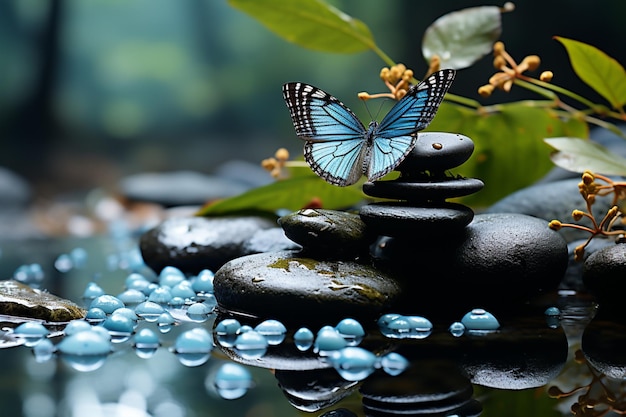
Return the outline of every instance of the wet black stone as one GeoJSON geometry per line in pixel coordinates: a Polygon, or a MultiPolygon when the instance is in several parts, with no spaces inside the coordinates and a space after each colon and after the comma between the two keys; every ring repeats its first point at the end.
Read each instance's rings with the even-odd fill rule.
{"type": "Polygon", "coordinates": [[[441,132],[421,132],[412,151],[396,169],[404,174],[407,173],[412,174],[416,172],[429,171],[441,172],[461,165],[469,159],[474,150],[474,145],[472,140],[464,135],[441,132]]]}
{"type": "Polygon", "coordinates": [[[434,181],[429,177],[421,181],[417,179],[406,180],[403,178],[397,180],[385,181],[368,182],[363,185],[363,191],[368,195],[374,197],[405,200],[411,202],[440,201],[450,198],[465,196],[478,192],[483,188],[484,183],[478,179],[468,178],[456,178],[447,177],[434,181]]]}
{"type": "Polygon", "coordinates": [[[140,239],[140,249],[145,263],[151,268],[158,273],[166,266],[174,266],[187,273],[197,273],[203,269],[209,269],[215,271],[228,261],[235,258],[249,254],[245,246],[248,239],[252,238],[258,231],[275,227],[275,222],[265,218],[251,217],[221,217],[217,218],[189,217],[173,218],[166,220],[156,227],[143,234],[140,239]]]}
{"type": "Polygon", "coordinates": [[[581,341],[581,349],[589,362],[596,371],[611,378],[622,380],[626,377],[626,349],[624,349],[626,342],[626,325],[623,319],[623,315],[613,316],[612,312],[603,311],[601,308],[597,315],[585,328],[581,341]]]}
{"type": "MultiPolygon", "coordinates": [[[[548,222],[555,219],[565,223],[574,223],[571,214],[574,209],[586,210],[585,203],[579,192],[578,186],[581,178],[576,178],[533,185],[513,193],[497,202],[487,209],[484,213],[515,213],[524,214],[544,219],[548,222]]],[[[593,212],[597,219],[602,219],[610,207],[611,199],[607,197],[598,197],[593,207],[593,212]]],[[[579,239],[585,239],[590,235],[586,232],[570,228],[562,228],[559,232],[568,242],[579,239]]]]}
{"type": "Polygon", "coordinates": [[[373,242],[374,238],[358,214],[332,210],[316,209],[304,209],[282,217],[278,221],[288,237],[305,248],[308,254],[318,254],[324,257],[342,257],[348,259],[355,257],[366,252],[369,245],[373,242]]]}
{"type": "Polygon", "coordinates": [[[44,291],[38,290],[13,280],[0,281],[0,315],[5,316],[2,321],[6,321],[11,317],[21,320],[34,319],[52,323],[55,322],[68,322],[75,319],[84,318],[86,311],[74,303],[44,291]]]}
{"type": "Polygon", "coordinates": [[[431,235],[427,238],[418,234],[404,238],[381,238],[372,253],[376,260],[375,265],[393,275],[403,286],[403,301],[399,304],[406,304],[409,310],[416,304],[416,294],[428,294],[418,298],[421,311],[429,311],[437,314],[448,315],[452,312],[463,313],[478,305],[488,310],[492,308],[518,309],[519,304],[543,291],[551,291],[557,288],[563,276],[568,263],[567,244],[558,233],[549,229],[545,220],[518,214],[480,214],[459,233],[431,235]]]}
{"type": "Polygon", "coordinates": [[[579,239],[568,243],[568,253],[569,263],[565,274],[559,287],[561,289],[572,290],[580,292],[586,292],[588,291],[583,282],[583,269],[584,261],[592,254],[601,249],[615,244],[615,240],[600,237],[596,237],[590,241],[585,248],[582,262],[574,259],[574,253],[577,247],[585,243],[588,239],[579,239]]]}
{"type": "Polygon", "coordinates": [[[459,204],[446,202],[435,205],[415,206],[410,206],[402,202],[384,202],[369,204],[361,208],[359,213],[364,223],[377,234],[388,236],[402,236],[415,237],[421,234],[444,234],[461,232],[473,219],[474,213],[469,207],[459,204]]]}
{"type": "Polygon", "coordinates": [[[279,227],[272,228],[259,230],[243,243],[243,252],[248,254],[265,252],[269,252],[287,250],[296,250],[302,248],[298,244],[287,238],[283,229],[279,227]]]}
{"type": "MultiPolygon", "coordinates": [[[[347,381],[340,376],[334,368],[326,369],[291,371],[277,370],[274,374],[282,391],[291,404],[299,410],[311,413],[316,412],[333,405],[349,395],[356,390],[357,384],[351,381],[347,381]]],[[[332,412],[324,415],[339,417],[351,415],[343,413],[332,414],[332,412]]]]}
{"type": "Polygon", "coordinates": [[[345,317],[350,317],[364,321],[376,319],[399,295],[400,289],[395,280],[370,266],[348,261],[323,261],[302,257],[298,252],[284,251],[251,255],[235,259],[227,263],[216,272],[214,280],[214,293],[222,310],[259,317],[271,318],[295,325],[305,325],[334,323],[345,317]]]}
{"type": "Polygon", "coordinates": [[[601,310],[608,310],[626,317],[626,315],[623,311],[623,301],[626,290],[626,243],[618,243],[606,247],[595,252],[588,257],[584,263],[583,270],[583,282],[588,290],[595,296],[599,304],[601,310]]]}

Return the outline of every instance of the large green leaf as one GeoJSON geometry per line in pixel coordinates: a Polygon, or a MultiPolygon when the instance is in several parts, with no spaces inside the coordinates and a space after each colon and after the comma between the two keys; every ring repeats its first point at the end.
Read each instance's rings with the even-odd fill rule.
{"type": "Polygon", "coordinates": [[[470,66],[476,61],[492,51],[493,44],[499,37],[501,33],[501,9],[495,6],[482,6],[469,8],[449,13],[439,18],[428,27],[424,35],[422,43],[422,55],[429,61],[434,55],[440,56],[442,68],[462,69],[470,66]]]}
{"type": "Polygon", "coordinates": [[[368,27],[361,21],[342,12],[320,0],[229,0],[230,5],[252,16],[272,31],[288,41],[310,49],[328,52],[345,53],[354,53],[376,48],[376,44],[368,27]]]}
{"type": "Polygon", "coordinates": [[[365,198],[359,186],[339,187],[329,184],[317,176],[311,174],[306,176],[300,176],[274,182],[268,185],[253,189],[237,196],[218,201],[204,207],[198,214],[206,216],[217,215],[248,211],[256,211],[275,212],[281,209],[286,209],[294,211],[307,206],[314,201],[319,202],[326,209],[345,209],[353,206],[365,198]]]}
{"type": "Polygon", "coordinates": [[[590,45],[577,41],[561,37],[554,37],[564,45],[568,53],[573,68],[577,75],[587,84],[606,99],[615,109],[621,108],[626,102],[626,73],[623,66],[617,61],[600,50],[590,45]]]}
{"type": "Polygon", "coordinates": [[[583,139],[572,137],[545,138],[545,143],[547,143],[558,151],[552,154],[551,158],[555,164],[565,169],[576,172],[581,172],[588,170],[601,174],[626,176],[626,159],[613,153],[598,143],[583,139]]]}
{"type": "Polygon", "coordinates": [[[464,176],[478,178],[485,183],[484,189],[472,196],[465,198],[464,202],[476,206],[486,206],[515,191],[531,184],[547,173],[554,166],[549,158],[550,150],[542,140],[550,136],[579,136],[584,137],[588,136],[587,124],[577,120],[564,121],[555,115],[552,109],[527,105],[524,101],[501,105],[498,112],[485,113],[450,103],[444,102],[439,109],[438,113],[428,129],[460,133],[472,138],[475,145],[474,154],[466,163],[454,170],[464,176]]]}

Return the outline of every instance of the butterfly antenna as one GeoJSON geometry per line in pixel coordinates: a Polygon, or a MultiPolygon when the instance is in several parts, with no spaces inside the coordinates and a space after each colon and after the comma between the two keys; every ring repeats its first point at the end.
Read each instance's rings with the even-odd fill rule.
{"type": "Polygon", "coordinates": [[[371,112],[367,104],[367,101],[369,100],[362,100],[368,113],[371,120],[379,120],[378,118],[381,112],[384,105],[387,100],[381,100],[378,110],[376,112],[376,116],[374,117],[371,112]]]}

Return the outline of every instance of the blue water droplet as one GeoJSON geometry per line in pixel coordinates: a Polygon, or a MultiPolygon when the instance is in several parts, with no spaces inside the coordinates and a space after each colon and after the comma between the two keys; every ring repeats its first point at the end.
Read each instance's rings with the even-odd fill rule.
{"type": "Polygon", "coordinates": [[[157,287],[148,295],[148,301],[156,303],[162,306],[166,306],[170,302],[172,295],[169,287],[157,287]]]}
{"type": "Polygon", "coordinates": [[[173,296],[169,303],[168,304],[169,307],[175,309],[180,309],[184,307],[185,303],[185,299],[181,298],[182,297],[173,296]]]}
{"type": "Polygon", "coordinates": [[[111,341],[114,343],[121,343],[129,339],[133,331],[135,326],[135,322],[129,318],[124,315],[120,314],[111,314],[102,324],[103,327],[108,330],[108,331],[111,336],[111,341]]]}
{"type": "Polygon", "coordinates": [[[134,346],[137,356],[143,359],[149,358],[153,356],[159,348],[160,344],[158,336],[150,329],[146,328],[142,328],[134,337],[134,346]]]}
{"type": "Polygon", "coordinates": [[[381,328],[381,333],[388,338],[402,339],[406,338],[417,339],[422,339],[427,337],[431,334],[433,325],[428,319],[420,316],[397,316],[387,323],[386,327],[381,328]]]}
{"type": "Polygon", "coordinates": [[[125,305],[117,298],[111,295],[104,294],[97,297],[91,302],[89,308],[99,308],[107,314],[113,313],[116,309],[125,307],[125,305]]]}
{"type": "MultiPolygon", "coordinates": [[[[68,336],[83,331],[90,331],[92,327],[87,321],[78,319],[77,320],[73,320],[68,323],[64,330],[65,335],[68,336]]],[[[103,319],[107,317],[105,315],[103,319]]],[[[98,309],[96,310],[103,311],[98,309]]],[[[104,314],[104,312],[101,313],[104,314]]]]}
{"type": "Polygon", "coordinates": [[[88,254],[85,249],[80,247],[76,247],[70,251],[69,255],[73,264],[74,268],[80,269],[84,268],[87,262],[88,258],[88,254]]]}
{"type": "Polygon", "coordinates": [[[347,346],[346,340],[331,326],[323,326],[318,332],[315,339],[314,346],[314,352],[317,353],[321,356],[325,356],[332,352],[343,348],[347,346]]]}
{"type": "Polygon", "coordinates": [[[403,356],[395,352],[391,352],[383,356],[380,361],[380,364],[383,370],[390,375],[395,376],[399,375],[408,367],[409,361],[403,356]]]}
{"type": "Polygon", "coordinates": [[[127,306],[136,306],[146,300],[145,294],[141,291],[135,288],[131,288],[124,291],[116,297],[121,301],[127,306]]]}
{"type": "Polygon", "coordinates": [[[35,357],[35,361],[39,363],[43,363],[49,361],[53,356],[56,349],[53,343],[48,339],[43,339],[36,344],[33,348],[33,352],[35,357]]]}
{"type": "Polygon", "coordinates": [[[377,359],[374,354],[360,347],[346,347],[333,352],[328,357],[329,361],[343,379],[350,381],[361,381],[374,372],[377,359]]]}
{"type": "Polygon", "coordinates": [[[95,307],[89,309],[86,314],[85,319],[90,323],[96,324],[101,322],[105,320],[106,318],[106,314],[102,309],[95,307]]]}
{"type": "Polygon", "coordinates": [[[173,287],[179,283],[185,280],[186,278],[183,272],[179,269],[175,267],[171,266],[167,266],[163,268],[159,274],[159,285],[164,286],[173,287]]]}
{"type": "Polygon", "coordinates": [[[252,377],[249,371],[244,367],[238,364],[232,363],[223,363],[213,377],[213,385],[216,391],[223,399],[232,400],[240,398],[244,396],[252,385],[252,377]]]}
{"type": "Polygon", "coordinates": [[[187,310],[187,317],[193,321],[198,322],[203,322],[207,320],[209,315],[214,309],[203,303],[194,303],[189,306],[187,310]]]}
{"type": "Polygon", "coordinates": [[[383,331],[388,328],[388,324],[397,318],[402,316],[400,314],[390,313],[389,314],[385,314],[380,317],[377,322],[378,327],[383,331]]]}
{"type": "Polygon", "coordinates": [[[458,322],[453,322],[449,327],[449,332],[455,337],[459,337],[463,335],[465,331],[465,327],[463,323],[456,321],[458,322]]]}
{"type": "Polygon", "coordinates": [[[545,310],[544,314],[547,316],[557,316],[557,317],[561,315],[561,312],[559,308],[555,307],[549,307],[545,310]]]}
{"type": "Polygon", "coordinates": [[[276,320],[271,319],[261,322],[253,329],[265,337],[269,345],[278,345],[283,342],[285,338],[287,330],[283,323],[276,320]]]}
{"type": "Polygon", "coordinates": [[[213,293],[213,287],[214,273],[207,269],[200,271],[197,276],[192,279],[192,288],[194,292],[199,294],[206,293],[213,293]]]}
{"type": "Polygon", "coordinates": [[[163,334],[168,333],[172,328],[176,322],[175,318],[167,311],[165,311],[159,316],[157,320],[157,324],[159,331],[163,334]]]}
{"type": "Polygon", "coordinates": [[[104,290],[96,283],[94,282],[89,282],[86,286],[86,287],[82,295],[83,300],[93,300],[96,298],[105,294],[104,290]]]}
{"type": "Polygon", "coordinates": [[[268,341],[264,336],[253,330],[250,330],[238,335],[235,341],[234,347],[237,352],[242,358],[250,360],[260,358],[266,353],[268,346],[268,341]]]}
{"type": "Polygon", "coordinates": [[[314,339],[314,335],[312,331],[308,328],[302,327],[295,332],[293,337],[295,345],[296,345],[297,349],[301,351],[305,351],[311,348],[313,344],[314,339]]]}
{"type": "Polygon", "coordinates": [[[182,364],[189,367],[198,366],[206,362],[208,359],[213,346],[211,335],[203,328],[198,327],[184,332],[177,337],[174,347],[174,351],[182,364]]]}
{"type": "Polygon", "coordinates": [[[57,345],[57,349],[61,353],[61,357],[74,369],[83,372],[92,371],[101,367],[104,363],[108,355],[111,351],[111,346],[110,341],[99,332],[91,330],[76,333],[66,337],[57,345]]]}
{"type": "Polygon", "coordinates": [[[74,266],[74,265],[71,258],[69,254],[60,254],[56,259],[54,262],[54,266],[56,270],[62,273],[65,273],[71,270],[74,266]]]}
{"type": "Polygon", "coordinates": [[[177,284],[171,288],[171,293],[172,297],[176,297],[180,298],[184,300],[191,300],[195,298],[196,294],[192,287],[191,282],[186,280],[177,284]]]}
{"type": "Polygon", "coordinates": [[[365,332],[362,326],[357,320],[350,318],[345,318],[338,323],[335,328],[340,335],[344,338],[349,346],[355,346],[359,344],[363,339],[365,335],[365,332]]]}
{"type": "Polygon", "coordinates": [[[22,283],[30,286],[34,288],[38,288],[43,281],[45,276],[41,265],[37,263],[31,264],[25,264],[18,267],[15,271],[13,275],[13,279],[22,283]]]}
{"type": "Polygon", "coordinates": [[[476,308],[464,315],[461,322],[465,327],[467,332],[473,333],[492,332],[499,329],[500,325],[497,319],[490,313],[484,310],[485,309],[476,308]]]}
{"type": "Polygon", "coordinates": [[[146,295],[150,293],[148,292],[146,293],[148,287],[150,283],[146,277],[138,273],[132,273],[127,276],[125,281],[125,285],[126,289],[134,289],[140,291],[146,295]]]}
{"type": "Polygon", "coordinates": [[[241,325],[239,321],[235,319],[225,319],[216,324],[215,330],[216,338],[220,345],[224,347],[233,347],[236,339],[240,331],[241,325]]]}
{"type": "Polygon", "coordinates": [[[16,327],[13,332],[14,336],[23,340],[24,341],[24,345],[30,347],[34,346],[43,339],[50,333],[48,329],[40,323],[36,322],[25,322],[16,327]]]}
{"type": "Polygon", "coordinates": [[[141,303],[135,307],[135,312],[138,316],[142,318],[148,322],[155,322],[158,318],[165,310],[162,306],[156,303],[150,301],[146,301],[141,303]]]}

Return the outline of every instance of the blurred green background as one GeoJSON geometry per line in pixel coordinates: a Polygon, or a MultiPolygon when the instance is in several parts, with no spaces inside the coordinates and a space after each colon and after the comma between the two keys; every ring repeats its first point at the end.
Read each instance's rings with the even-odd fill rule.
{"type": "MultiPolygon", "coordinates": [[[[27,178],[41,195],[110,184],[131,173],[188,169],[209,173],[226,160],[239,159],[255,162],[272,155],[276,148],[285,147],[299,155],[303,145],[295,136],[279,89],[284,82],[298,80],[316,84],[340,98],[366,120],[369,116],[366,108],[355,98],[358,91],[378,92],[384,90],[378,76],[382,63],[374,53],[339,55],[306,50],[281,40],[250,17],[229,6],[225,0],[3,0],[0,5],[0,164],[27,178]]],[[[599,100],[573,73],[563,47],[550,37],[560,35],[592,44],[625,64],[626,2],[610,0],[576,0],[530,1],[517,1],[515,12],[503,14],[503,39],[509,52],[520,61],[527,54],[539,54],[543,60],[540,70],[554,70],[555,82],[599,100]]],[[[420,51],[422,34],[429,24],[443,14],[466,7],[504,4],[467,0],[420,2],[408,0],[374,1],[346,0],[330,2],[370,26],[379,46],[395,60],[413,68],[419,78],[427,68],[420,51]]],[[[499,92],[485,102],[475,92],[493,72],[489,56],[473,67],[460,72],[451,91],[486,103],[533,97],[517,88],[510,96],[499,92]]],[[[380,107],[376,102],[368,110],[375,115],[380,107]]]]}

